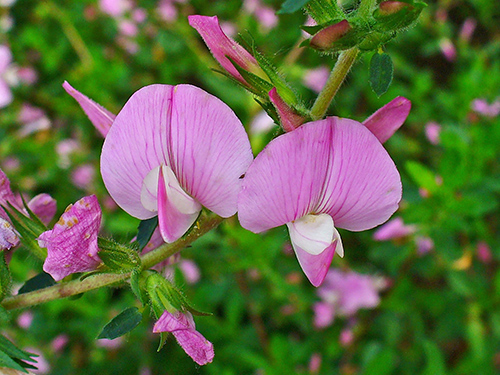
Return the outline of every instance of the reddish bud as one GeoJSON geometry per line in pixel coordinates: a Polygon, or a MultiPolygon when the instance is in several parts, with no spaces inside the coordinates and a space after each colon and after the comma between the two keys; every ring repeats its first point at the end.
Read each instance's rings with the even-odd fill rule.
{"type": "Polygon", "coordinates": [[[347,20],[343,20],[335,24],[329,26],[316,33],[312,39],[310,44],[315,48],[319,49],[324,50],[331,48],[333,44],[347,34],[352,28],[347,20]]]}

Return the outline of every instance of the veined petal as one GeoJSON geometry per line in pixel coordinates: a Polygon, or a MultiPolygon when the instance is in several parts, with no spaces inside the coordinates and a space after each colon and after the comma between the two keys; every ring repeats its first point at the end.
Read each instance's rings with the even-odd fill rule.
{"type": "Polygon", "coordinates": [[[46,193],[42,193],[32,198],[28,203],[29,208],[35,215],[39,217],[42,222],[47,226],[53,218],[57,211],[57,207],[56,200],[46,193]]]}
{"type": "Polygon", "coordinates": [[[97,237],[101,221],[101,210],[96,197],[93,195],[82,198],[73,205],[69,206],[66,211],[55,225],[53,229],[42,233],[37,240],[40,247],[47,248],[47,257],[43,266],[44,271],[50,274],[57,282],[68,275],[77,272],[84,272],[94,270],[101,262],[98,255],[97,237]]]}
{"type": "Polygon", "coordinates": [[[397,97],[390,102],[379,109],[363,122],[363,123],[377,138],[382,144],[389,139],[402,125],[408,116],[411,108],[411,102],[407,99],[403,97],[397,97]]]}
{"type": "Polygon", "coordinates": [[[188,85],[171,86],[163,85],[151,85],[137,91],[125,105],[117,117],[105,140],[101,157],[101,171],[105,185],[116,203],[131,215],[141,219],[148,219],[156,214],[150,210],[145,208],[141,202],[141,193],[144,179],[151,170],[161,165],[170,167],[185,192],[201,204],[221,216],[228,217],[236,212],[237,195],[240,188],[240,176],[244,174],[252,159],[250,143],[242,125],[230,108],[218,99],[198,88],[188,85]]]}
{"type": "Polygon", "coordinates": [[[321,197],[328,166],[331,150],[330,141],[334,127],[320,122],[316,122],[302,125],[295,130],[282,135],[271,141],[267,146],[256,158],[247,171],[238,200],[238,215],[240,223],[243,227],[256,233],[291,222],[311,213],[321,213],[314,210],[321,197]]]}
{"type": "Polygon", "coordinates": [[[20,242],[19,235],[12,225],[6,220],[0,217],[0,250],[8,250],[19,245],[20,242]]]}
{"type": "Polygon", "coordinates": [[[158,219],[160,232],[165,242],[172,243],[181,237],[191,226],[195,221],[201,210],[201,205],[183,191],[178,182],[175,176],[169,167],[163,166],[159,169],[158,188],[158,219]]]}
{"type": "Polygon", "coordinates": [[[312,255],[318,255],[332,244],[334,237],[334,223],[332,218],[327,214],[309,214],[293,222],[287,223],[290,235],[290,237],[293,247],[298,247],[312,255]]]}
{"type": "Polygon", "coordinates": [[[213,344],[207,340],[195,329],[195,325],[191,313],[187,312],[185,313],[177,312],[173,314],[167,311],[165,311],[153,327],[153,333],[167,332],[171,332],[177,340],[179,344],[184,350],[194,361],[200,365],[204,365],[208,363],[212,362],[214,355],[213,344]]]}
{"type": "Polygon", "coordinates": [[[75,89],[66,81],[62,85],[66,92],[71,96],[77,101],[96,129],[100,132],[103,137],[107,137],[106,136],[116,116],[112,113],[103,107],[86,96],[75,89]]]}
{"type": "Polygon", "coordinates": [[[241,187],[240,177],[244,174],[251,163],[253,158],[248,137],[241,123],[232,110],[224,103],[217,98],[196,87],[188,85],[178,85],[175,89],[171,122],[169,152],[171,168],[185,192],[205,207],[223,217],[229,217],[235,214],[237,209],[237,197],[241,187]]]}
{"type": "Polygon", "coordinates": [[[382,145],[366,127],[353,120],[332,117],[322,121],[324,125],[333,127],[331,142],[332,151],[330,155],[329,167],[321,199],[313,211],[327,213],[331,215],[335,223],[336,227],[356,231],[370,229],[386,221],[397,210],[402,194],[402,187],[399,174],[392,160],[382,145]]]}
{"type": "Polygon", "coordinates": [[[242,83],[247,85],[247,83],[229,59],[230,58],[240,67],[255,74],[261,70],[256,60],[252,55],[236,42],[225,35],[220,26],[217,16],[212,17],[196,15],[190,15],[188,18],[190,26],[196,29],[203,39],[215,58],[222,67],[235,78],[242,83]]]}

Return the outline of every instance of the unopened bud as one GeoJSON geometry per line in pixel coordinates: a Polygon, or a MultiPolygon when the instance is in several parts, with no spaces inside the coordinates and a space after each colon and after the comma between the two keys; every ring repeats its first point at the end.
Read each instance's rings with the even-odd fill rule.
{"type": "Polygon", "coordinates": [[[347,20],[343,20],[335,24],[328,26],[317,33],[313,37],[310,42],[310,45],[314,48],[321,50],[328,50],[335,46],[334,45],[350,31],[353,29],[347,20]]]}
{"type": "Polygon", "coordinates": [[[377,31],[388,32],[393,32],[408,27],[416,21],[426,4],[421,2],[416,2],[412,4],[399,1],[385,1],[380,4],[378,9],[376,9],[373,15],[377,22],[374,27],[377,31]]]}
{"type": "Polygon", "coordinates": [[[383,1],[385,2],[381,2],[379,6],[380,14],[385,16],[397,13],[398,12],[404,8],[410,6],[408,3],[397,1],[383,1]]]}

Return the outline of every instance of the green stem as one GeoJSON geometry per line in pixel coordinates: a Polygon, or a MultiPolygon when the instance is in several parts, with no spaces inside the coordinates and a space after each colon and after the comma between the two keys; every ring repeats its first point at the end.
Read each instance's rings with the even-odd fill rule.
{"type": "MultiPolygon", "coordinates": [[[[1,304],[7,310],[23,308],[54,300],[80,294],[92,290],[124,281],[130,277],[131,272],[120,274],[112,274],[106,273],[93,275],[81,280],[76,280],[60,283],[50,287],[6,298],[1,304]]],[[[204,215],[197,221],[192,229],[187,235],[175,242],[170,244],[165,244],[146,254],[141,257],[143,269],[148,269],[154,265],[164,260],[178,252],[212,229],[218,226],[224,219],[213,214],[204,215]]]]}
{"type": "Polygon", "coordinates": [[[317,120],[322,119],[325,115],[331,102],[339,89],[352,66],[356,60],[359,50],[355,47],[342,52],[341,52],[325,86],[317,98],[311,110],[310,115],[313,120],[317,120]]]}

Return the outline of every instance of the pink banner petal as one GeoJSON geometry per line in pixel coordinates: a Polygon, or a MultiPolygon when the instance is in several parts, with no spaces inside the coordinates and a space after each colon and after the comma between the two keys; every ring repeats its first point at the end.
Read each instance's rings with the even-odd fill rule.
{"type": "Polygon", "coordinates": [[[116,116],[112,113],[100,105],[81,93],[75,89],[66,81],[62,85],[66,92],[71,96],[77,101],[92,123],[95,127],[101,134],[105,138],[116,116]]]}
{"type": "Polygon", "coordinates": [[[382,143],[386,142],[402,125],[408,116],[411,108],[411,102],[407,99],[403,97],[397,97],[379,109],[363,122],[363,123],[377,138],[382,143]]]}

